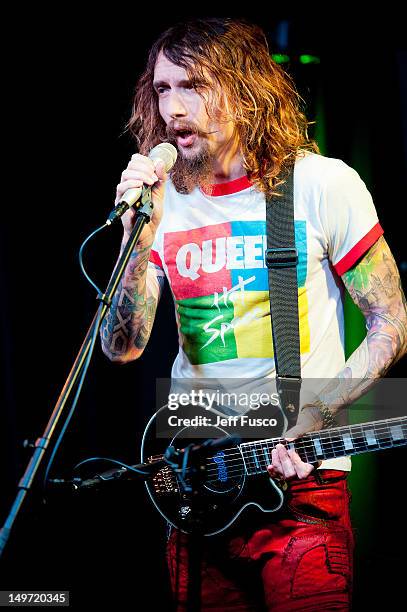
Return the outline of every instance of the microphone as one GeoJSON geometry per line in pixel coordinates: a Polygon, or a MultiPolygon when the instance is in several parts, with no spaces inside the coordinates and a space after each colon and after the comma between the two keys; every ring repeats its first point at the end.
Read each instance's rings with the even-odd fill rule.
{"type": "MultiPolygon", "coordinates": [[[[115,207],[110,213],[106,222],[107,225],[110,225],[120,218],[123,214],[137,202],[146,186],[144,184],[143,187],[127,189],[115,207]]],[[[177,157],[177,149],[171,144],[167,142],[165,143],[161,143],[154,147],[149,153],[148,157],[154,161],[155,165],[160,161],[164,163],[166,173],[172,168],[176,161],[177,157]]]]}

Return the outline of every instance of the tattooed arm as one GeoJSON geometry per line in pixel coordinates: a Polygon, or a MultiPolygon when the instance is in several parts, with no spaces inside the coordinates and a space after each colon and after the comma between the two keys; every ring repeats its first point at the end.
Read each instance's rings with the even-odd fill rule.
{"type": "MultiPolygon", "coordinates": [[[[150,251],[162,216],[166,174],[163,161],[154,164],[152,160],[139,154],[134,154],[121,176],[121,181],[117,186],[115,205],[117,204],[127,189],[140,188],[144,184],[151,185],[154,208],[152,218],[149,223],[144,226],[136,247],[131,256],[101,327],[102,350],[113,362],[124,363],[137,359],[142,353],[148,341],[154,320],[157,306],[164,282],[164,272],[149,261],[150,251]]],[[[122,217],[124,232],[122,244],[122,252],[131,233],[135,220],[135,210],[131,207],[122,217]]]]}
{"type": "Polygon", "coordinates": [[[372,379],[385,375],[389,368],[393,364],[407,352],[407,314],[406,299],[401,286],[401,281],[396,264],[389,248],[384,238],[380,237],[358,264],[342,276],[343,281],[354,302],[361,310],[366,320],[367,332],[366,338],[360,346],[350,357],[343,373],[345,377],[356,377],[372,379]]]}
{"type": "MultiPolygon", "coordinates": [[[[402,290],[400,276],[395,262],[388,245],[382,235],[357,264],[342,276],[342,280],[353,300],[365,317],[367,332],[366,338],[347,360],[344,369],[322,391],[319,397],[329,408],[333,415],[343,406],[353,402],[369,390],[378,378],[384,376],[392,365],[407,353],[407,314],[406,299],[402,290]]],[[[299,435],[307,431],[322,429],[322,416],[319,409],[310,407],[302,412],[296,427],[289,431],[291,436],[299,435]]]]}
{"type": "MultiPolygon", "coordinates": [[[[164,272],[149,261],[151,247],[144,247],[132,253],[129,262],[117,289],[109,309],[102,323],[101,330],[101,339],[103,352],[113,361],[123,363],[137,359],[142,353],[149,339],[164,281],[164,272]]],[[[126,246],[123,241],[122,249],[126,246]]]]}

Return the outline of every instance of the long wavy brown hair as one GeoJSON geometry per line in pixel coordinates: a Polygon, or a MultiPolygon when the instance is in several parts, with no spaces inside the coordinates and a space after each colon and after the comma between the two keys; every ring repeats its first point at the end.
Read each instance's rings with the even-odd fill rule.
{"type": "Polygon", "coordinates": [[[152,85],[156,61],[160,51],[173,63],[184,68],[192,81],[199,83],[198,91],[208,88],[212,94],[209,99],[205,96],[208,114],[214,116],[219,115],[219,108],[226,105],[228,112],[227,120],[231,119],[235,122],[245,169],[249,178],[259,190],[268,195],[276,193],[276,189],[284,180],[284,172],[294,163],[296,156],[307,149],[319,153],[317,144],[308,137],[307,130],[309,123],[301,109],[302,101],[290,76],[271,58],[265,34],[257,25],[229,18],[212,18],[208,19],[196,19],[175,25],[163,33],[151,47],[146,68],[137,84],[131,118],[126,127],[135,138],[141,154],[147,155],[151,148],[167,139],[165,123],[159,113],[157,96],[152,85]]]}

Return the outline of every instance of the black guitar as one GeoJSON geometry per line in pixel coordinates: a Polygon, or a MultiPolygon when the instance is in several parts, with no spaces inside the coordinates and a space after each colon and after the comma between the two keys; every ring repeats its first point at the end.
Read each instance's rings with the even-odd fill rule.
{"type": "MultiPolygon", "coordinates": [[[[271,450],[279,443],[296,450],[303,461],[311,463],[321,460],[407,445],[407,417],[380,420],[356,425],[343,426],[306,434],[291,443],[280,437],[247,442],[210,452],[205,458],[198,495],[186,492],[176,472],[168,466],[161,467],[153,478],[145,483],[154,506],[169,523],[187,533],[197,529],[206,536],[218,534],[228,528],[247,507],[255,507],[264,512],[274,512],[282,506],[284,498],[281,482],[269,478],[266,467],[271,463],[271,450]]],[[[144,464],[162,460],[166,448],[170,445],[181,450],[193,441],[195,427],[181,427],[169,442],[168,438],[157,438],[157,419],[165,420],[170,414],[167,407],[162,407],[150,420],[144,433],[141,452],[141,458],[144,464]]],[[[222,427],[212,426],[207,432],[207,438],[221,438],[228,434],[222,427]]]]}

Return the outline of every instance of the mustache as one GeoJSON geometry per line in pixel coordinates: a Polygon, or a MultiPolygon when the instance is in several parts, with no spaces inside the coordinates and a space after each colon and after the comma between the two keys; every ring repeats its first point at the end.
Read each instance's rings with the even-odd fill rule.
{"type": "Polygon", "coordinates": [[[199,128],[197,125],[190,121],[184,120],[172,120],[167,124],[166,128],[166,132],[168,139],[176,140],[179,133],[183,131],[190,132],[195,135],[204,137],[208,135],[216,132],[218,130],[212,131],[205,131],[199,128]]]}

